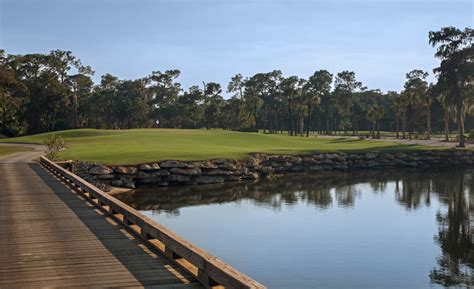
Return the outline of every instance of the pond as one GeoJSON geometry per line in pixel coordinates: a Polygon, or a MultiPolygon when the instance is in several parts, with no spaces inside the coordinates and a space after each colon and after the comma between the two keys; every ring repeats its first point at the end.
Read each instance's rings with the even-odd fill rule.
{"type": "Polygon", "coordinates": [[[139,190],[116,196],[123,201],[270,288],[435,288],[454,287],[468,288],[474,285],[474,254],[473,235],[474,207],[474,170],[446,168],[441,170],[401,170],[367,171],[310,175],[294,175],[251,183],[240,183],[210,186],[175,187],[151,190],[139,190]]]}

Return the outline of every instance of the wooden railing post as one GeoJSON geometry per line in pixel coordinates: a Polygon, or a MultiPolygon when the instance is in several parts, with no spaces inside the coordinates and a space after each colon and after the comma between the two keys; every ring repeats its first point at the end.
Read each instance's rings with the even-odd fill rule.
{"type": "Polygon", "coordinates": [[[264,289],[265,287],[249,277],[238,271],[222,261],[187,241],[162,225],[149,218],[117,199],[107,194],[73,173],[61,167],[44,157],[41,157],[40,163],[47,169],[75,187],[94,204],[111,216],[121,222],[130,229],[130,231],[146,242],[152,245],[168,258],[184,269],[190,272],[200,282],[208,288],[219,285],[231,289],[264,289]]]}

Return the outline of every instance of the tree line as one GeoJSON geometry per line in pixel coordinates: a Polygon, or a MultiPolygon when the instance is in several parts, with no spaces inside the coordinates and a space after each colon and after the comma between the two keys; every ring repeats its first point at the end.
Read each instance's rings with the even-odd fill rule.
{"type": "Polygon", "coordinates": [[[471,28],[460,29],[452,27],[446,27],[429,33],[429,43],[436,48],[435,55],[441,62],[433,71],[436,77],[436,83],[427,82],[428,72],[416,69],[407,73],[403,90],[383,92],[378,89],[369,89],[359,82],[354,71],[344,71],[334,74],[320,69],[306,78],[291,76],[285,77],[280,69],[247,77],[240,74],[233,76],[225,88],[215,82],[202,83],[184,90],[178,80],[180,70],[154,71],[149,75],[135,80],[120,79],[110,74],[102,75],[100,83],[95,84],[92,79],[94,72],[90,67],[85,65],[69,51],[54,50],[47,54],[9,55],[0,49],[0,135],[13,136],[76,128],[124,129],[153,127],[170,128],[218,128],[240,131],[251,131],[267,133],[287,133],[291,135],[309,136],[310,132],[325,134],[343,133],[357,135],[363,131],[375,138],[380,138],[381,131],[392,131],[400,138],[422,137],[429,139],[433,132],[444,132],[447,141],[452,130],[458,131],[460,146],[464,146],[465,122],[473,107],[474,63],[473,32],[471,28]],[[223,97],[223,89],[233,96],[227,99],[223,97]]]}

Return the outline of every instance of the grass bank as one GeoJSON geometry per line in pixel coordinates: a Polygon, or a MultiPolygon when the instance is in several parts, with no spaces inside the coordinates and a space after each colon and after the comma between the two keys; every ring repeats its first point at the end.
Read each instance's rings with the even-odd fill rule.
{"type": "MultiPolygon", "coordinates": [[[[311,137],[294,137],[278,134],[268,134],[246,133],[218,130],[151,129],[111,130],[81,129],[55,132],[66,139],[68,148],[60,154],[60,159],[71,159],[98,162],[106,164],[131,164],[156,161],[166,159],[191,160],[198,160],[216,158],[242,158],[253,152],[295,154],[322,151],[395,151],[428,149],[424,146],[399,144],[381,141],[350,139],[345,138],[334,139],[311,137]]],[[[35,143],[41,143],[50,133],[6,139],[0,141],[35,143]]]]}

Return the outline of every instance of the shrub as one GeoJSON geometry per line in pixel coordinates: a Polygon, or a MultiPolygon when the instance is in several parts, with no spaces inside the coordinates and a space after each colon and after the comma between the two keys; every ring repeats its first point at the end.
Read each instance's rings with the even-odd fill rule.
{"type": "Polygon", "coordinates": [[[51,160],[55,160],[60,151],[66,148],[66,143],[64,139],[60,136],[54,135],[56,134],[51,134],[45,139],[44,143],[46,146],[46,157],[50,159],[51,160]]]}
{"type": "MultiPolygon", "coordinates": [[[[470,130],[466,136],[465,137],[466,142],[472,144],[474,143],[474,130],[470,130]]],[[[459,139],[459,136],[457,136],[457,139],[459,139]]]]}

